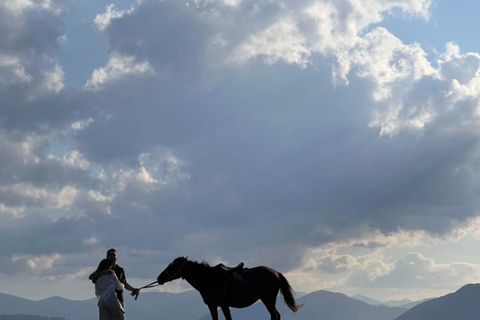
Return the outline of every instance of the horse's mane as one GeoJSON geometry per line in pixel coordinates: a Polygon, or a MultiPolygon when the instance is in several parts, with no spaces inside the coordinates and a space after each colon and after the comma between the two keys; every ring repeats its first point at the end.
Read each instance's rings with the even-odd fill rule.
{"type": "Polygon", "coordinates": [[[209,263],[204,260],[201,261],[203,262],[199,262],[194,260],[187,260],[197,265],[204,267],[212,267],[209,264],[209,263]]]}

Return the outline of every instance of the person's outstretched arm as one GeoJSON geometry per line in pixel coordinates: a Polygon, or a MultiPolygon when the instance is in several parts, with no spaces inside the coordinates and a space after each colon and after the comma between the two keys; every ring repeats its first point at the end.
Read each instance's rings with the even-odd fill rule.
{"type": "Polygon", "coordinates": [[[128,283],[125,277],[121,282],[124,284],[126,290],[133,292],[130,294],[136,298],[134,299],[137,299],[139,294],[139,289],[135,288],[128,283]]]}

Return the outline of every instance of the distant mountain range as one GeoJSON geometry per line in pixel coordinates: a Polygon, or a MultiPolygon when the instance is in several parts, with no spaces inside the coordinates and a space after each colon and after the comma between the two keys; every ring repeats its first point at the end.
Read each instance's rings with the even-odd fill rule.
{"type": "Polygon", "coordinates": [[[359,300],[371,305],[383,305],[391,307],[398,307],[406,309],[409,309],[419,304],[432,299],[432,298],[425,299],[420,301],[412,301],[407,299],[399,300],[394,300],[383,302],[373,299],[363,295],[358,294],[351,297],[358,300],[359,300]]]}
{"type": "Polygon", "coordinates": [[[55,317],[48,317],[33,315],[22,315],[24,314],[16,315],[8,315],[0,314],[0,320],[66,320],[66,319],[55,317]]]}
{"type": "MultiPolygon", "coordinates": [[[[317,291],[298,298],[296,302],[305,304],[302,311],[293,316],[283,303],[283,297],[278,297],[277,308],[282,316],[282,320],[467,320],[480,319],[480,284],[471,284],[463,287],[454,293],[418,304],[409,310],[405,306],[415,302],[409,302],[405,305],[400,300],[401,307],[391,307],[383,304],[375,305],[369,304],[343,294],[324,291],[317,291]]],[[[61,318],[75,320],[89,320],[98,318],[98,309],[95,299],[76,301],[65,299],[57,296],[38,301],[33,301],[5,294],[0,294],[0,320],[63,320],[61,318]],[[54,317],[58,319],[34,318],[1,318],[3,314],[12,315],[25,314],[54,317]]],[[[210,320],[210,315],[198,292],[193,290],[177,294],[171,293],[142,293],[136,302],[128,295],[126,303],[127,318],[147,320],[210,320]]],[[[234,320],[269,320],[270,316],[262,303],[257,303],[250,307],[243,309],[231,309],[234,320]]],[[[225,318],[219,309],[220,320],[225,318]]]]}
{"type": "Polygon", "coordinates": [[[448,295],[424,302],[410,309],[396,319],[394,320],[476,320],[480,319],[480,284],[470,284],[461,288],[457,291],[448,295]]]}
{"type": "MultiPolygon", "coordinates": [[[[126,306],[127,318],[133,319],[152,320],[196,320],[205,314],[208,310],[197,291],[189,291],[177,294],[173,293],[141,293],[137,301],[126,294],[126,306]]],[[[30,314],[35,315],[60,317],[73,320],[85,320],[98,319],[97,298],[81,301],[77,301],[66,299],[56,296],[37,301],[33,301],[5,294],[0,294],[0,314],[30,314]]]]}
{"type": "MultiPolygon", "coordinates": [[[[392,320],[404,312],[405,309],[382,306],[373,306],[352,298],[340,293],[334,293],[322,290],[311,293],[297,299],[297,302],[304,305],[301,311],[294,315],[285,305],[281,296],[277,301],[277,308],[281,315],[281,320],[392,320]]],[[[231,309],[232,317],[235,320],[251,320],[255,319],[264,320],[270,320],[270,315],[262,303],[258,303],[248,308],[242,309],[231,309]]],[[[210,314],[203,316],[200,320],[210,320],[210,314]]],[[[224,319],[223,315],[219,309],[220,319],[224,319]]]]}

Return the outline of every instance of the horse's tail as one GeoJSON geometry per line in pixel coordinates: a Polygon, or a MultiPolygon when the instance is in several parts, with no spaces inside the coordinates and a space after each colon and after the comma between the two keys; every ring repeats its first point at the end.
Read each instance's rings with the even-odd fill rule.
{"type": "Polygon", "coordinates": [[[280,273],[278,273],[280,280],[280,290],[285,302],[285,303],[288,307],[290,309],[295,313],[301,310],[303,304],[299,305],[297,304],[293,295],[293,290],[289,284],[286,278],[280,273]]]}

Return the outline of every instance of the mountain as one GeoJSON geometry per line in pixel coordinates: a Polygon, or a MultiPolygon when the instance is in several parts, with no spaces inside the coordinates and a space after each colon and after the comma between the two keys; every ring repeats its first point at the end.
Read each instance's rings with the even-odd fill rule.
{"type": "Polygon", "coordinates": [[[63,318],[53,317],[48,317],[32,315],[10,315],[0,314],[0,320],[67,320],[63,318]]]}
{"type": "Polygon", "coordinates": [[[417,305],[432,299],[433,298],[422,299],[424,300],[418,301],[411,301],[407,299],[399,300],[395,300],[384,302],[379,301],[360,294],[355,294],[357,295],[352,296],[352,298],[359,300],[371,305],[384,305],[390,307],[397,307],[405,309],[410,309],[417,305]]]}
{"type": "Polygon", "coordinates": [[[128,301],[126,308],[127,318],[133,319],[152,320],[197,320],[199,317],[208,312],[208,309],[200,295],[197,291],[191,290],[186,292],[176,294],[174,293],[141,293],[137,301],[132,300],[128,301]]]}
{"type": "MultiPolygon", "coordinates": [[[[294,315],[285,305],[281,296],[277,302],[277,308],[280,313],[283,320],[391,320],[397,317],[405,311],[405,309],[383,306],[373,306],[358,300],[339,293],[334,293],[326,291],[317,291],[297,299],[297,303],[304,305],[301,311],[294,315]]],[[[270,319],[269,313],[262,303],[257,303],[250,307],[243,309],[237,309],[231,308],[232,316],[234,320],[270,319]]],[[[200,320],[210,320],[210,314],[203,316],[200,320]]],[[[219,310],[220,319],[224,319],[220,309],[219,310]]]]}
{"type": "Polygon", "coordinates": [[[80,320],[96,318],[98,317],[98,308],[96,305],[96,299],[92,299],[83,301],[77,301],[65,299],[57,296],[51,297],[43,300],[33,301],[5,294],[0,294],[0,314],[23,314],[60,317],[75,320],[80,320]]]}
{"type": "MultiPolygon", "coordinates": [[[[480,284],[464,287],[452,294],[422,303],[406,311],[404,304],[400,307],[391,307],[383,305],[370,305],[355,298],[349,297],[343,294],[324,291],[316,291],[297,298],[297,302],[304,305],[302,311],[293,316],[283,302],[283,298],[279,297],[277,307],[282,316],[282,320],[412,320],[447,319],[464,320],[475,319],[471,317],[456,316],[465,314],[476,315],[480,314],[480,305],[476,305],[480,292],[480,284]],[[452,312],[456,315],[451,318],[452,312]]],[[[137,301],[126,294],[126,305],[127,317],[131,319],[154,320],[210,320],[210,314],[200,295],[197,291],[192,290],[178,294],[153,292],[142,293],[137,301]]],[[[69,300],[56,296],[37,301],[33,301],[6,294],[0,294],[0,314],[25,314],[64,318],[72,320],[89,320],[98,318],[98,310],[96,298],[82,301],[69,300]]],[[[240,309],[231,309],[234,320],[269,319],[269,315],[263,304],[259,302],[248,308],[240,309]]],[[[1,319],[0,320],[31,320],[29,319],[1,319]]],[[[220,319],[224,316],[219,309],[220,319]]],[[[37,319],[41,320],[61,320],[59,319],[37,319]]]]}
{"type": "Polygon", "coordinates": [[[382,302],[368,297],[360,294],[357,294],[351,297],[353,298],[371,305],[378,305],[383,304],[382,302]]]}
{"type": "Polygon", "coordinates": [[[455,292],[441,297],[429,300],[414,307],[404,313],[394,320],[476,320],[480,318],[480,284],[470,284],[464,286],[455,292]]]}
{"type": "MultiPolygon", "coordinates": [[[[194,291],[189,291],[178,294],[172,293],[141,293],[137,301],[126,295],[126,306],[127,318],[149,320],[196,320],[209,310],[204,304],[198,292],[194,291]]],[[[0,294],[0,314],[24,314],[61,317],[73,320],[89,320],[98,318],[98,310],[96,298],[82,301],[75,301],[56,296],[37,301],[33,301],[5,294],[0,294]]]]}
{"type": "Polygon", "coordinates": [[[416,301],[401,305],[399,307],[406,309],[410,309],[418,305],[427,301],[432,300],[432,298],[427,298],[420,301],[416,301]]]}
{"type": "Polygon", "coordinates": [[[404,308],[404,306],[409,305],[413,303],[413,301],[406,299],[402,299],[404,300],[396,300],[388,301],[381,304],[392,307],[400,307],[404,308]]]}

